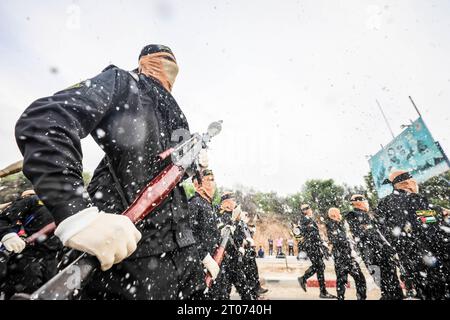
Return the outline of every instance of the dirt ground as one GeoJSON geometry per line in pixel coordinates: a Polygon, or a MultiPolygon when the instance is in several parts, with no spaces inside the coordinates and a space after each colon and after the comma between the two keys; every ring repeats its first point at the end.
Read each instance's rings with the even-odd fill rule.
{"type": "Polygon", "coordinates": [[[287,223],[282,220],[279,216],[275,215],[273,216],[265,217],[264,219],[260,219],[256,221],[256,225],[257,231],[254,236],[255,243],[257,250],[261,245],[267,253],[268,251],[268,240],[270,236],[274,241],[274,251],[276,248],[276,240],[281,236],[284,240],[284,244],[286,247],[286,240],[292,237],[291,231],[287,223]]]}

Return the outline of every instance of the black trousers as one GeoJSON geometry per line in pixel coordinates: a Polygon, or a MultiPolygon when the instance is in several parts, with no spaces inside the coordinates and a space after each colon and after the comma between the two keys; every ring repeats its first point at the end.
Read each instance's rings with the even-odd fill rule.
{"type": "Polygon", "coordinates": [[[325,293],[327,292],[326,288],[325,279],[324,275],[325,265],[323,261],[323,257],[321,253],[320,252],[316,252],[312,251],[314,252],[307,252],[308,257],[310,260],[312,264],[305,272],[303,276],[306,282],[306,280],[311,277],[315,274],[317,274],[317,278],[319,283],[320,291],[321,293],[325,293]]]}
{"type": "Polygon", "coordinates": [[[193,245],[159,255],[144,257],[129,258],[105,272],[97,270],[91,280],[82,291],[81,299],[132,300],[168,300],[191,299],[201,299],[206,286],[204,281],[205,277],[197,249],[195,245],[193,245]]]}
{"type": "Polygon", "coordinates": [[[367,289],[366,280],[359,266],[354,259],[350,256],[342,257],[342,255],[333,255],[335,261],[336,283],[337,297],[342,301],[345,297],[346,285],[348,281],[348,274],[354,279],[356,285],[357,297],[358,300],[365,300],[367,296],[366,293],[367,289]]]}
{"type": "Polygon", "coordinates": [[[289,250],[288,255],[293,256],[294,256],[294,248],[291,246],[289,246],[289,250]]]}
{"type": "Polygon", "coordinates": [[[260,287],[258,267],[254,253],[247,253],[243,260],[244,262],[244,269],[246,274],[247,282],[248,289],[251,295],[252,299],[256,299],[258,296],[258,291],[260,287]]]}
{"type": "Polygon", "coordinates": [[[373,247],[370,242],[360,246],[361,256],[367,268],[375,279],[379,282],[381,293],[381,300],[399,300],[403,299],[403,293],[397,273],[397,269],[393,254],[393,253],[386,248],[382,247],[373,247]]]}
{"type": "Polygon", "coordinates": [[[379,261],[380,271],[380,287],[382,299],[399,300],[403,299],[403,292],[401,288],[396,266],[389,257],[384,257],[379,261]]]}
{"type": "Polygon", "coordinates": [[[225,256],[221,266],[221,270],[219,274],[206,296],[206,299],[213,300],[229,300],[233,284],[242,300],[252,300],[256,299],[255,295],[250,286],[249,283],[251,283],[245,271],[245,265],[242,257],[239,252],[234,252],[230,255],[225,256]]]}
{"type": "Polygon", "coordinates": [[[418,297],[424,300],[438,300],[449,299],[448,295],[449,291],[448,274],[446,274],[445,269],[441,261],[437,259],[434,264],[426,264],[423,259],[425,255],[424,250],[416,249],[415,251],[413,246],[403,245],[398,252],[401,262],[405,270],[406,277],[411,281],[418,294],[418,297]]]}

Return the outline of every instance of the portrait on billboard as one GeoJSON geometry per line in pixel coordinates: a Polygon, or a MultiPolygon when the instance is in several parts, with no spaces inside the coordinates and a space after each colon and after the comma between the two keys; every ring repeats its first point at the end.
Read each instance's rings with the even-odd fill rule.
{"type": "Polygon", "coordinates": [[[420,117],[385,147],[372,157],[370,158],[369,162],[377,191],[380,197],[386,196],[392,191],[392,187],[382,183],[388,178],[390,173],[394,170],[408,170],[418,182],[423,182],[450,169],[448,160],[438,145],[433,139],[430,132],[420,117]]]}

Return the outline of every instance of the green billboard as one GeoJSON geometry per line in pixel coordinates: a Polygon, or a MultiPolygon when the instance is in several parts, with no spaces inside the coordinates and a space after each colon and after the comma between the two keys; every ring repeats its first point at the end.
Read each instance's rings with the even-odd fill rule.
{"type": "Polygon", "coordinates": [[[379,197],[383,197],[392,192],[392,186],[383,184],[383,181],[388,178],[390,173],[395,170],[408,170],[418,182],[423,182],[450,169],[450,164],[448,159],[440,147],[438,143],[434,141],[422,118],[418,118],[412,124],[380,151],[369,159],[370,166],[374,181],[379,197]]]}

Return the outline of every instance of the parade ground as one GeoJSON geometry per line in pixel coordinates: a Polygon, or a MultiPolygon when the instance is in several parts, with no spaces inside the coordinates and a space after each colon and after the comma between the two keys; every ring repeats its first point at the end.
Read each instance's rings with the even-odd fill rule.
{"type": "MultiPolygon", "coordinates": [[[[319,289],[316,276],[311,277],[308,281],[307,292],[304,292],[300,286],[297,278],[302,275],[311,264],[308,260],[303,259],[299,260],[294,256],[289,256],[286,258],[275,258],[275,256],[256,259],[258,264],[260,278],[265,288],[270,289],[267,293],[263,295],[263,299],[276,300],[315,300],[319,299],[319,289]]],[[[336,296],[336,277],[333,260],[326,260],[325,278],[328,292],[336,296]]],[[[360,264],[362,270],[366,278],[367,286],[367,300],[378,300],[380,297],[380,291],[369,274],[365,266],[360,264]]],[[[350,276],[345,298],[348,300],[356,300],[356,292],[353,280],[350,276]]],[[[233,289],[232,299],[239,299],[239,297],[233,289]]]]}

